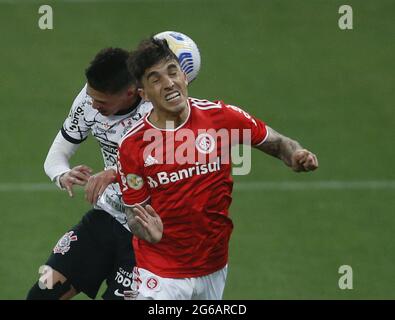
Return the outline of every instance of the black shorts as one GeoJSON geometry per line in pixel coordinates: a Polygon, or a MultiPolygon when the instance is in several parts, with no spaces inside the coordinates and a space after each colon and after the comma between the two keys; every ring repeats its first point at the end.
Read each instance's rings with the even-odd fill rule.
{"type": "Polygon", "coordinates": [[[131,290],[132,278],[132,272],[135,265],[135,259],[132,244],[132,234],[113,217],[105,211],[92,209],[83,216],[82,220],[61,238],[56,245],[46,264],[62,274],[69,280],[74,288],[79,292],[83,292],[88,296],[94,300],[100,287],[104,280],[106,280],[107,288],[103,295],[103,299],[123,299],[123,290],[131,290]]]}

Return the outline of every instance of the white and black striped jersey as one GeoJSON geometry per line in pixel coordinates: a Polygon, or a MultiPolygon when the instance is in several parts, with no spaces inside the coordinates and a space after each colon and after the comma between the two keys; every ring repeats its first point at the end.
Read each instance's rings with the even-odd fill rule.
{"type": "MultiPolygon", "coordinates": [[[[66,140],[74,144],[78,144],[86,140],[90,132],[99,143],[103,157],[105,169],[111,168],[116,169],[118,143],[123,135],[139,120],[153,108],[150,102],[141,101],[133,108],[130,112],[123,115],[102,116],[97,110],[92,107],[92,98],[86,93],[86,84],[74,101],[68,116],[65,121],[61,129],[61,133],[66,140]]],[[[98,201],[95,207],[100,208],[112,215],[128,229],[125,215],[119,185],[116,183],[108,186],[98,201]]]]}

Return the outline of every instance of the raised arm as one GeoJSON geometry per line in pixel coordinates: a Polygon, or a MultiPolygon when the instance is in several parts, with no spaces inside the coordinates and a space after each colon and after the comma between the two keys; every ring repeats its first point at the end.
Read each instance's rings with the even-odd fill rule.
{"type": "Polygon", "coordinates": [[[268,136],[264,142],[256,147],[258,149],[270,155],[278,158],[282,160],[287,166],[291,167],[294,171],[298,172],[305,171],[312,171],[318,168],[318,161],[316,155],[308,150],[303,148],[298,142],[287,137],[277,132],[273,129],[267,126],[266,127],[268,136]]]}
{"type": "Polygon", "coordinates": [[[84,165],[80,165],[73,168],[70,168],[69,160],[77,150],[79,146],[88,136],[90,129],[85,122],[83,115],[85,111],[87,96],[85,85],[73,101],[68,117],[65,120],[61,129],[55,138],[48,152],[44,165],[44,170],[51,180],[56,183],[57,186],[68,191],[71,197],[73,193],[72,187],[76,184],[79,185],[85,185],[87,182],[92,171],[90,168],[84,165]]]}
{"type": "Polygon", "coordinates": [[[71,143],[65,139],[59,131],[51,146],[44,163],[44,169],[47,175],[59,188],[65,189],[69,192],[69,196],[73,196],[72,186],[75,184],[81,185],[85,185],[92,171],[90,168],[84,165],[77,166],[71,169],[68,161],[78,148],[79,145],[71,143]]]}

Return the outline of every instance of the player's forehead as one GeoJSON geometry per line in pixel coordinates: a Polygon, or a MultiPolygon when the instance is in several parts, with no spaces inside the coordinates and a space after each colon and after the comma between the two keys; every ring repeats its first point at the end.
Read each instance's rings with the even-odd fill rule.
{"type": "Polygon", "coordinates": [[[157,63],[150,67],[145,70],[144,74],[144,78],[148,79],[151,76],[157,74],[163,73],[167,73],[168,71],[173,69],[180,70],[180,66],[177,60],[175,59],[162,59],[157,63]]]}
{"type": "Polygon", "coordinates": [[[87,86],[86,91],[88,95],[92,97],[93,96],[98,96],[105,95],[104,93],[94,89],[95,88],[92,88],[88,83],[87,86]]]}

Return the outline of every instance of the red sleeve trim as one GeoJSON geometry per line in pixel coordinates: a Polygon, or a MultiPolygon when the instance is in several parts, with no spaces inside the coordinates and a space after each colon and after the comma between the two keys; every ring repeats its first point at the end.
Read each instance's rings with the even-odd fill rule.
{"type": "Polygon", "coordinates": [[[265,126],[266,134],[263,140],[260,142],[254,145],[254,146],[258,146],[264,143],[268,137],[269,135],[269,131],[267,129],[266,124],[265,126]]]}

